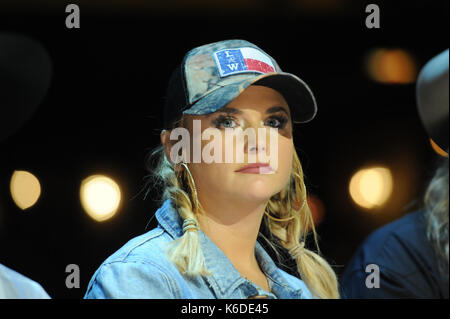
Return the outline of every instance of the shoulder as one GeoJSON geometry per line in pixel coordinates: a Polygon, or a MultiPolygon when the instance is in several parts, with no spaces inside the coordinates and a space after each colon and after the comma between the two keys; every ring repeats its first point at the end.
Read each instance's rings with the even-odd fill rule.
{"type": "Polygon", "coordinates": [[[368,242],[378,241],[380,239],[387,239],[391,237],[395,237],[401,240],[407,241],[414,242],[418,239],[423,239],[425,234],[424,233],[424,218],[423,211],[418,211],[409,213],[402,217],[384,226],[373,232],[370,236],[367,241],[368,242]]]}
{"type": "Polygon", "coordinates": [[[45,291],[40,284],[9,268],[1,264],[0,265],[0,299],[7,299],[11,298],[16,299],[50,299],[49,295],[45,291]]]}
{"type": "Polygon", "coordinates": [[[399,297],[424,296],[434,291],[434,270],[432,249],[427,239],[422,210],[408,214],[397,220],[382,227],[371,234],[358,249],[347,266],[342,278],[342,290],[345,291],[344,295],[354,296],[357,292],[357,296],[386,297],[399,297]],[[381,289],[367,289],[366,281],[373,274],[379,274],[381,289]]]}
{"type": "Polygon", "coordinates": [[[170,237],[164,230],[164,229],[158,226],[144,234],[137,236],[130,240],[118,250],[106,259],[104,263],[123,262],[142,261],[153,260],[156,258],[161,257],[165,246],[171,241],[170,237]]]}
{"type": "Polygon", "coordinates": [[[356,257],[368,263],[374,263],[388,267],[391,265],[393,269],[402,269],[404,274],[414,271],[407,265],[415,265],[408,263],[412,260],[422,259],[422,255],[429,245],[427,240],[424,225],[423,214],[420,210],[406,215],[401,218],[386,225],[373,232],[364,242],[356,253],[356,257]],[[406,261],[405,265],[398,265],[395,263],[406,261]]]}
{"type": "Polygon", "coordinates": [[[181,276],[175,267],[166,256],[166,247],[173,240],[161,227],[157,227],[147,233],[134,238],[129,241],[122,247],[103,262],[93,276],[88,286],[85,298],[180,298],[179,283],[181,276]]]}

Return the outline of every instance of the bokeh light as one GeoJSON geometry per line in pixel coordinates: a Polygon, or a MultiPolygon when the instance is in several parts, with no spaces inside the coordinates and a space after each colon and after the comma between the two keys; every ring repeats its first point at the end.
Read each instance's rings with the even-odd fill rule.
{"type": "Polygon", "coordinates": [[[307,199],[308,207],[310,208],[314,223],[315,227],[316,227],[321,223],[324,218],[325,212],[324,204],[322,202],[319,197],[316,196],[311,194],[307,194],[307,199]]]}
{"type": "Polygon", "coordinates": [[[393,181],[391,172],[388,168],[382,167],[371,167],[369,168],[361,169],[354,174],[351,179],[349,185],[349,191],[353,201],[361,207],[368,209],[373,209],[382,206],[388,199],[392,193],[393,181]]]}
{"type": "Polygon", "coordinates": [[[412,83],[417,79],[418,69],[415,60],[407,51],[400,49],[380,49],[373,49],[366,57],[366,66],[367,72],[370,78],[377,82],[389,84],[405,84],[412,83]]]}
{"type": "Polygon", "coordinates": [[[80,189],[80,196],[82,207],[90,217],[99,222],[107,220],[115,215],[119,208],[121,200],[121,190],[115,181],[108,177],[103,175],[93,175],[83,180],[80,189]]]}
{"type": "Polygon", "coordinates": [[[39,198],[41,194],[41,186],[38,178],[31,173],[27,171],[16,170],[12,175],[10,182],[10,190],[12,198],[14,202],[19,208],[23,210],[27,209],[31,207],[36,203],[39,198]]]}

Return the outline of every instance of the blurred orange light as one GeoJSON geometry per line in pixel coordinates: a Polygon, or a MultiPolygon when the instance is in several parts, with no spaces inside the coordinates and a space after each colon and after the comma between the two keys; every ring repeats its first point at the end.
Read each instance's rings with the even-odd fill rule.
{"type": "Polygon", "coordinates": [[[307,202],[311,212],[314,222],[314,226],[316,227],[320,224],[324,217],[325,213],[324,205],[320,199],[316,196],[309,194],[307,197],[307,202]]]}
{"type": "Polygon", "coordinates": [[[36,203],[39,198],[41,194],[41,187],[39,181],[36,176],[31,173],[27,171],[16,170],[12,175],[10,182],[10,190],[12,198],[14,202],[20,209],[25,210],[31,207],[36,203]]]}
{"type": "Polygon", "coordinates": [[[367,72],[372,79],[378,82],[392,84],[402,84],[413,83],[417,77],[417,68],[416,63],[411,55],[403,49],[376,49],[368,54],[366,64],[367,72]]]}

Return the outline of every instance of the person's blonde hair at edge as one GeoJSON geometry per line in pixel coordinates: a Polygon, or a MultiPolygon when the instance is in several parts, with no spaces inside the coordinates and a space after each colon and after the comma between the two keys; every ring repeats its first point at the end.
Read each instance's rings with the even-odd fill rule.
{"type": "Polygon", "coordinates": [[[431,243],[436,255],[438,263],[438,268],[441,274],[447,279],[449,275],[449,162],[447,157],[442,160],[428,186],[424,197],[425,217],[426,222],[427,238],[431,243]]]}
{"type": "MultiPolygon", "coordinates": [[[[292,170],[290,180],[285,189],[271,197],[266,208],[266,213],[274,217],[268,218],[264,213],[264,221],[268,227],[271,237],[275,236],[290,255],[295,260],[299,274],[315,298],[339,298],[338,284],[336,274],[324,258],[320,256],[318,241],[311,212],[306,201],[307,194],[304,182],[302,167],[294,146],[292,170]],[[307,248],[295,249],[299,244],[303,246],[311,229],[317,250],[317,254],[307,248]]],[[[194,183],[190,174],[182,165],[178,164],[174,168],[166,156],[164,147],[162,143],[149,154],[148,165],[150,182],[157,188],[163,190],[162,201],[170,199],[182,219],[192,218],[197,220],[196,215],[204,213],[201,205],[198,200],[194,183]]],[[[188,276],[203,275],[211,274],[206,268],[197,231],[187,231],[179,238],[172,242],[168,250],[168,258],[174,263],[181,273],[188,276]]],[[[174,123],[173,128],[183,126],[186,117],[182,116],[180,120],[174,123]]],[[[272,249],[278,254],[277,250],[272,242],[263,236],[272,249]]]]}

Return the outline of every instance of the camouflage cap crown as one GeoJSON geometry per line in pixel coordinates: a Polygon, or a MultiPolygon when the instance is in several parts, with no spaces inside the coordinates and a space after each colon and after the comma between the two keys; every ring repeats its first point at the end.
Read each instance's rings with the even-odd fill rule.
{"type": "Polygon", "coordinates": [[[190,50],[185,56],[182,62],[172,74],[167,91],[167,98],[164,113],[164,128],[171,128],[172,123],[179,118],[181,114],[202,115],[215,112],[228,104],[250,85],[254,84],[267,86],[281,92],[290,107],[294,123],[304,123],[313,119],[317,111],[316,101],[309,87],[299,78],[292,74],[283,72],[275,60],[261,49],[248,41],[235,39],[236,40],[226,40],[208,44],[190,50]]]}

